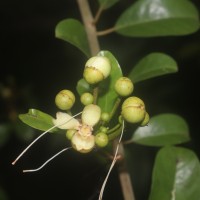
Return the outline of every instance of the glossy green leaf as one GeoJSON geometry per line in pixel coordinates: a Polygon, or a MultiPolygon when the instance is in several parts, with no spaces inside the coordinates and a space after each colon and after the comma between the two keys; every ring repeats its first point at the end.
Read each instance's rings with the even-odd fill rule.
{"type": "Polygon", "coordinates": [[[134,4],[124,11],[115,24],[115,28],[116,32],[125,36],[149,37],[156,36],[181,35],[189,34],[194,32],[199,29],[199,18],[197,8],[193,5],[191,1],[187,0],[137,0],[134,4]]]}
{"type": "Polygon", "coordinates": [[[80,95],[81,95],[86,92],[92,92],[92,86],[91,85],[87,83],[85,79],[80,79],[77,84],[76,89],[79,94],[80,95]]]}
{"type": "Polygon", "coordinates": [[[68,42],[80,49],[83,53],[85,53],[88,58],[90,56],[90,52],[89,47],[87,36],[83,25],[77,20],[73,19],[66,19],[61,21],[57,24],[55,31],[55,36],[58,38],[68,42]]]}
{"type": "Polygon", "coordinates": [[[129,75],[129,77],[134,83],[148,79],[159,76],[171,73],[174,73],[178,71],[178,67],[177,64],[175,60],[169,56],[163,53],[152,53],[146,56],[134,66],[132,70],[129,75]]]}
{"type": "MultiPolygon", "coordinates": [[[[20,114],[19,117],[21,121],[30,126],[36,129],[40,130],[45,131],[49,129],[54,126],[53,121],[52,122],[53,117],[45,113],[35,109],[29,109],[28,113],[24,114],[20,114]]],[[[53,130],[49,131],[50,132],[54,132],[58,129],[54,128],[53,130]]]]}
{"type": "Polygon", "coordinates": [[[111,7],[119,1],[120,0],[98,0],[98,1],[100,5],[103,9],[107,9],[111,7]]]}
{"type": "Polygon", "coordinates": [[[155,163],[153,171],[152,184],[149,200],[199,200],[200,194],[199,185],[200,187],[200,164],[198,159],[194,152],[190,150],[184,148],[172,147],[165,147],[159,151],[156,157],[155,163]]]}
{"type": "Polygon", "coordinates": [[[178,144],[186,142],[188,142],[190,139],[188,126],[186,122],[181,116],[173,114],[160,114],[150,118],[150,121],[148,125],[144,127],[141,127],[137,128],[133,135],[132,140],[134,142],[140,144],[151,146],[160,146],[178,144]]]}
{"type": "Polygon", "coordinates": [[[98,104],[102,109],[103,112],[111,112],[118,95],[115,91],[114,86],[117,79],[122,76],[122,72],[119,64],[115,57],[108,51],[101,51],[98,55],[104,56],[108,58],[110,60],[111,66],[111,73],[108,78],[103,81],[99,84],[99,91],[98,104]]]}

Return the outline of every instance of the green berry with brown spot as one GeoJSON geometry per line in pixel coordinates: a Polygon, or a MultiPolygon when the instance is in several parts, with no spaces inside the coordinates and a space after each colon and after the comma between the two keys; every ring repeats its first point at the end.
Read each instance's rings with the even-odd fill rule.
{"type": "Polygon", "coordinates": [[[125,77],[121,77],[116,81],[115,86],[115,90],[119,96],[125,97],[131,95],[132,91],[133,93],[134,87],[134,86],[132,82],[129,78],[125,77]]]}
{"type": "Polygon", "coordinates": [[[55,103],[58,108],[62,110],[67,110],[71,109],[75,102],[75,97],[73,93],[69,90],[68,90],[64,89],[66,90],[62,90],[56,95],[55,99],[55,103]]]}
{"type": "Polygon", "coordinates": [[[142,122],[145,116],[146,111],[145,110],[145,105],[143,101],[139,98],[134,96],[132,97],[130,97],[125,100],[122,105],[122,110],[121,114],[125,120],[126,121],[130,123],[137,123],[142,122]]]}

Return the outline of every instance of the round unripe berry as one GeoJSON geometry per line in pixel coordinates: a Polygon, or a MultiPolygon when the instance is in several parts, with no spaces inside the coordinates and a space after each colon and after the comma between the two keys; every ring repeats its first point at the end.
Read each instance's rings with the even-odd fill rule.
{"type": "Polygon", "coordinates": [[[109,113],[105,112],[104,111],[101,115],[101,120],[105,122],[108,122],[110,118],[110,117],[109,113]]]}
{"type": "Polygon", "coordinates": [[[143,120],[140,125],[140,126],[144,126],[148,125],[150,118],[148,113],[146,111],[145,116],[143,120]]]}
{"type": "Polygon", "coordinates": [[[82,94],[80,99],[82,104],[85,105],[85,106],[93,103],[94,99],[93,95],[90,93],[84,93],[82,94]]]}
{"type": "Polygon", "coordinates": [[[126,97],[124,96],[129,96],[133,91],[134,90],[134,86],[132,82],[129,78],[125,77],[121,77],[116,81],[115,86],[115,90],[117,93],[118,94],[121,96],[126,97]]]}
{"type": "Polygon", "coordinates": [[[108,137],[107,134],[103,132],[99,132],[95,137],[95,142],[98,147],[105,147],[108,143],[109,139],[108,141],[108,137]]]}
{"type": "Polygon", "coordinates": [[[62,110],[68,110],[74,105],[75,101],[75,97],[73,93],[69,90],[62,90],[56,95],[55,99],[55,103],[58,108],[62,110]]]}
{"type": "Polygon", "coordinates": [[[90,84],[95,84],[103,80],[109,76],[111,69],[111,65],[109,60],[108,59],[108,58],[101,56],[96,56],[92,57],[86,62],[84,71],[83,76],[86,81],[90,84]]]}
{"type": "Polygon", "coordinates": [[[136,123],[140,122],[144,119],[146,111],[145,112],[145,107],[144,103],[140,98],[136,97],[129,97],[123,102],[122,106],[122,110],[121,114],[126,121],[130,123],[136,123]]]}
{"type": "Polygon", "coordinates": [[[76,129],[69,129],[66,131],[66,135],[67,139],[71,140],[74,135],[77,131],[76,129]]]}

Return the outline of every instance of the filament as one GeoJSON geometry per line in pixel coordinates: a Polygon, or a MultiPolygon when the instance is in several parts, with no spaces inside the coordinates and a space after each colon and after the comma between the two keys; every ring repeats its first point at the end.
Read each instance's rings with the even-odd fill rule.
{"type": "Polygon", "coordinates": [[[99,200],[102,200],[103,194],[107,181],[112,170],[117,160],[117,156],[119,148],[120,143],[122,139],[124,128],[124,120],[122,123],[122,129],[121,133],[116,149],[114,157],[108,172],[106,177],[103,183],[99,196],[99,200]]]}
{"type": "Polygon", "coordinates": [[[81,114],[82,112],[79,113],[73,116],[68,120],[57,125],[55,125],[47,130],[47,131],[44,132],[40,135],[26,147],[22,152],[12,163],[12,165],[16,165],[14,164],[19,160],[20,156],[21,158],[22,156],[34,143],[47,133],[53,129],[57,127],[67,123],[75,117],[81,114]]]}
{"type": "Polygon", "coordinates": [[[29,172],[35,172],[40,170],[41,169],[48,163],[63,152],[73,147],[67,147],[69,148],[65,148],[60,151],[49,159],[43,164],[39,167],[35,169],[25,170],[23,170],[24,173],[29,172]]]}

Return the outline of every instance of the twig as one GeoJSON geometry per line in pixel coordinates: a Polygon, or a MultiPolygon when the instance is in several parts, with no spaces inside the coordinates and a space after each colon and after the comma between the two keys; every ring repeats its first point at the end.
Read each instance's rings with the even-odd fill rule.
{"type": "Polygon", "coordinates": [[[131,181],[130,174],[128,172],[124,153],[124,148],[121,142],[120,144],[118,154],[119,156],[120,154],[119,164],[118,162],[118,167],[119,177],[122,189],[122,192],[125,200],[135,200],[134,192],[133,189],[131,181]]]}
{"type": "Polygon", "coordinates": [[[77,1],[80,11],[83,21],[86,31],[90,48],[91,52],[92,55],[96,55],[100,50],[99,43],[97,38],[96,27],[94,23],[94,19],[91,12],[88,2],[88,0],[77,0],[77,1]]]}
{"type": "MultiPolygon", "coordinates": [[[[92,15],[88,2],[88,0],[77,0],[78,5],[80,10],[83,21],[86,31],[90,48],[92,56],[97,54],[100,50],[100,46],[98,41],[95,23],[94,24],[95,21],[92,15]]],[[[126,165],[124,157],[123,145],[120,142],[120,149],[118,155],[122,156],[122,160],[120,161],[118,165],[119,169],[119,176],[123,194],[124,198],[124,200],[135,200],[134,195],[133,188],[131,183],[130,176],[126,167],[126,165]]],[[[114,28],[107,31],[99,32],[98,36],[99,35],[107,34],[114,31],[114,28]]],[[[116,149],[116,145],[114,145],[114,152],[116,149]]],[[[114,141],[117,145],[118,140],[114,141]]]]}

